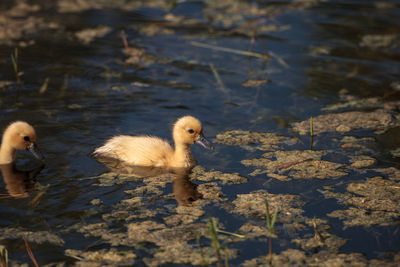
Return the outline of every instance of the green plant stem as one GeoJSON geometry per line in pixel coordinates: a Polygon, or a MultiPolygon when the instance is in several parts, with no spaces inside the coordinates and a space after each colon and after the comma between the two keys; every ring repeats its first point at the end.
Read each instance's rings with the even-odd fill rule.
{"type": "Polygon", "coordinates": [[[214,218],[210,218],[208,225],[209,225],[209,234],[211,239],[215,254],[217,258],[218,266],[221,267],[222,265],[222,261],[220,252],[221,248],[220,242],[219,242],[217,234],[217,228],[216,223],[214,218]]]}

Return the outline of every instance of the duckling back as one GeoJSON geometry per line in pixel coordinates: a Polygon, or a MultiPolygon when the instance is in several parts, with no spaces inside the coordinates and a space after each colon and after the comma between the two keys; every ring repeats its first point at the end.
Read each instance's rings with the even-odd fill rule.
{"type": "Polygon", "coordinates": [[[93,154],[96,157],[107,157],[112,158],[126,162],[128,164],[140,166],[168,167],[170,159],[174,153],[174,151],[170,144],[164,140],[156,137],[144,136],[133,136],[119,135],[121,136],[116,136],[107,141],[104,145],[96,149],[93,154]]]}

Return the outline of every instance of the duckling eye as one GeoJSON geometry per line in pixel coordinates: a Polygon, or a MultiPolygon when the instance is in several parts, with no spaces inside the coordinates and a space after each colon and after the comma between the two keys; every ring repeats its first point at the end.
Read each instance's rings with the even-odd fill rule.
{"type": "Polygon", "coordinates": [[[28,142],[30,142],[30,138],[28,136],[24,136],[23,139],[28,142]]]}
{"type": "Polygon", "coordinates": [[[191,135],[192,133],[193,135],[194,131],[193,129],[189,129],[188,131],[191,135]]]}

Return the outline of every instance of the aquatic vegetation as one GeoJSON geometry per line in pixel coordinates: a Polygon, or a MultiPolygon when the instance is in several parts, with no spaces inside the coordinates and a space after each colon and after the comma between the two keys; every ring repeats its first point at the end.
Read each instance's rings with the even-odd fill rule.
{"type": "Polygon", "coordinates": [[[375,97],[368,98],[364,98],[360,99],[350,95],[344,95],[345,96],[342,96],[343,100],[342,102],[328,105],[321,110],[325,111],[337,111],[343,109],[350,109],[348,108],[357,109],[377,108],[382,105],[382,101],[375,97]]]}
{"type": "Polygon", "coordinates": [[[24,1],[19,1],[16,5],[11,8],[0,13],[0,44],[12,46],[17,46],[24,47],[32,45],[35,43],[35,39],[39,34],[49,30],[58,29],[60,26],[56,23],[52,21],[47,21],[41,17],[33,15],[42,9],[38,4],[29,4],[24,1]]]}
{"type": "Polygon", "coordinates": [[[367,47],[372,49],[393,48],[397,47],[399,42],[400,38],[398,35],[394,34],[371,34],[369,35],[364,35],[361,40],[359,44],[362,47],[367,47]]]}
{"type": "Polygon", "coordinates": [[[249,175],[255,175],[264,173],[270,177],[273,178],[284,181],[288,181],[292,178],[297,179],[308,179],[315,178],[319,179],[336,178],[347,175],[348,174],[340,169],[345,165],[323,160],[320,158],[329,152],[325,151],[306,150],[295,150],[291,151],[277,151],[264,153],[262,158],[250,159],[243,160],[240,162],[246,166],[254,166],[258,168],[249,175]]]}
{"type": "MultiPolygon", "coordinates": [[[[367,261],[361,253],[352,253],[346,254],[342,253],[338,254],[325,251],[308,256],[306,252],[296,249],[289,249],[284,251],[279,254],[273,254],[273,260],[274,266],[282,266],[286,267],[293,266],[325,266],[329,267],[340,266],[367,266],[367,261]]],[[[254,259],[245,261],[242,265],[246,267],[255,266],[271,266],[267,261],[266,257],[261,257],[254,259]]]]}
{"type": "Polygon", "coordinates": [[[276,194],[268,193],[262,190],[254,191],[247,194],[238,194],[236,199],[232,201],[232,205],[226,205],[225,208],[229,211],[233,213],[237,213],[242,215],[248,218],[254,218],[265,219],[265,199],[268,199],[269,206],[272,208],[270,212],[275,213],[275,209],[285,210],[285,213],[281,213],[277,219],[278,222],[283,223],[292,223],[295,217],[301,215],[303,211],[301,207],[304,203],[301,201],[300,197],[296,195],[286,194],[276,194]]]}
{"type": "Polygon", "coordinates": [[[241,130],[232,130],[223,132],[216,135],[216,139],[213,140],[213,142],[227,145],[231,145],[253,148],[249,146],[253,144],[255,148],[261,150],[269,150],[278,149],[281,144],[286,144],[290,145],[298,142],[298,138],[292,138],[278,135],[274,133],[264,132],[253,132],[241,130]]]}
{"type": "Polygon", "coordinates": [[[20,239],[25,238],[30,242],[36,243],[39,244],[48,243],[59,246],[64,245],[65,241],[58,236],[58,235],[51,233],[47,231],[38,231],[34,232],[26,230],[22,228],[12,227],[2,227],[4,228],[0,228],[0,240],[13,239],[20,239]]]}
{"type": "MultiPolygon", "coordinates": [[[[389,128],[399,123],[398,119],[393,117],[386,109],[379,109],[372,112],[353,111],[340,113],[332,113],[320,115],[313,118],[313,130],[316,135],[326,132],[333,132],[344,133],[355,130],[364,129],[372,130],[377,133],[385,132],[389,128]]],[[[305,119],[305,121],[294,123],[292,127],[292,130],[302,135],[306,134],[310,131],[309,126],[309,121],[305,119]]]]}
{"type": "Polygon", "coordinates": [[[8,267],[8,252],[5,246],[1,245],[0,246],[0,266],[3,267],[8,267]]]}
{"type": "Polygon", "coordinates": [[[271,265],[272,261],[272,238],[275,238],[276,236],[274,232],[274,226],[276,221],[279,208],[275,208],[275,210],[273,215],[272,218],[270,214],[268,201],[266,198],[265,202],[266,210],[266,223],[268,231],[268,245],[269,249],[268,252],[269,262],[271,265]]]}
{"type": "Polygon", "coordinates": [[[18,65],[18,48],[15,48],[14,52],[15,53],[11,54],[11,58],[15,75],[16,77],[17,84],[20,86],[22,84],[21,77],[23,74],[24,73],[20,71],[18,65]]]}
{"type": "Polygon", "coordinates": [[[222,266],[222,260],[221,255],[222,247],[218,239],[217,229],[216,222],[215,218],[211,218],[213,217],[209,218],[208,227],[208,234],[212,244],[217,261],[219,267],[222,266]]]}
{"type": "Polygon", "coordinates": [[[268,80],[266,79],[250,79],[242,83],[242,86],[247,87],[258,87],[271,81],[268,80]]]}
{"type": "Polygon", "coordinates": [[[133,265],[135,262],[136,254],[131,251],[119,251],[115,249],[105,250],[105,249],[94,251],[83,251],[72,249],[67,249],[64,253],[68,256],[74,258],[78,260],[75,264],[82,266],[93,265],[97,264],[102,265],[106,265],[108,264],[120,266],[121,265],[133,265]]]}
{"type": "Polygon", "coordinates": [[[350,156],[351,158],[351,165],[349,165],[353,168],[363,168],[371,166],[376,163],[376,160],[372,157],[365,155],[358,155],[354,156],[350,156]]]}
{"type": "Polygon", "coordinates": [[[347,192],[345,193],[332,192],[331,190],[326,190],[320,191],[328,198],[335,198],[345,205],[349,206],[349,208],[342,210],[336,210],[328,214],[328,216],[342,219],[345,226],[348,227],[354,226],[389,225],[396,224],[396,219],[400,214],[400,210],[398,203],[400,196],[398,188],[400,187],[399,176],[398,171],[392,173],[391,169],[387,170],[378,170],[385,172],[389,171],[389,180],[379,176],[368,178],[364,181],[359,181],[351,183],[347,186],[347,192]]]}
{"type": "Polygon", "coordinates": [[[221,173],[223,172],[213,170],[209,171],[205,171],[205,169],[204,168],[200,166],[196,166],[196,167],[192,169],[192,173],[190,174],[190,178],[194,180],[205,182],[209,182],[215,180],[220,180],[222,184],[240,184],[245,183],[249,180],[245,177],[241,176],[237,173],[221,173]]]}
{"type": "Polygon", "coordinates": [[[339,141],[343,144],[341,144],[341,148],[346,149],[351,149],[358,152],[370,153],[374,151],[368,147],[368,145],[375,143],[375,139],[371,137],[361,137],[349,136],[345,136],[339,141]]]}
{"type": "Polygon", "coordinates": [[[96,38],[104,37],[106,35],[111,31],[111,27],[107,26],[103,26],[101,25],[94,28],[90,28],[81,30],[75,33],[75,35],[81,42],[85,44],[89,44],[91,42],[96,38]]]}

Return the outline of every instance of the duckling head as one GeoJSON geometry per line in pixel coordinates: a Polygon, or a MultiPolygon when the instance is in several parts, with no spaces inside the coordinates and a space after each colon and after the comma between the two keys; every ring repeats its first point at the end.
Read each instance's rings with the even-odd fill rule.
{"type": "Polygon", "coordinates": [[[5,131],[3,135],[2,146],[9,146],[16,150],[27,150],[31,152],[35,157],[39,159],[44,159],[36,144],[36,133],[33,127],[27,123],[22,121],[16,121],[9,125],[5,131]]]}
{"type": "Polygon", "coordinates": [[[212,145],[204,136],[201,122],[193,116],[185,116],[178,119],[174,125],[173,130],[173,138],[176,144],[183,144],[185,145],[198,144],[208,149],[213,149],[212,145]]]}

